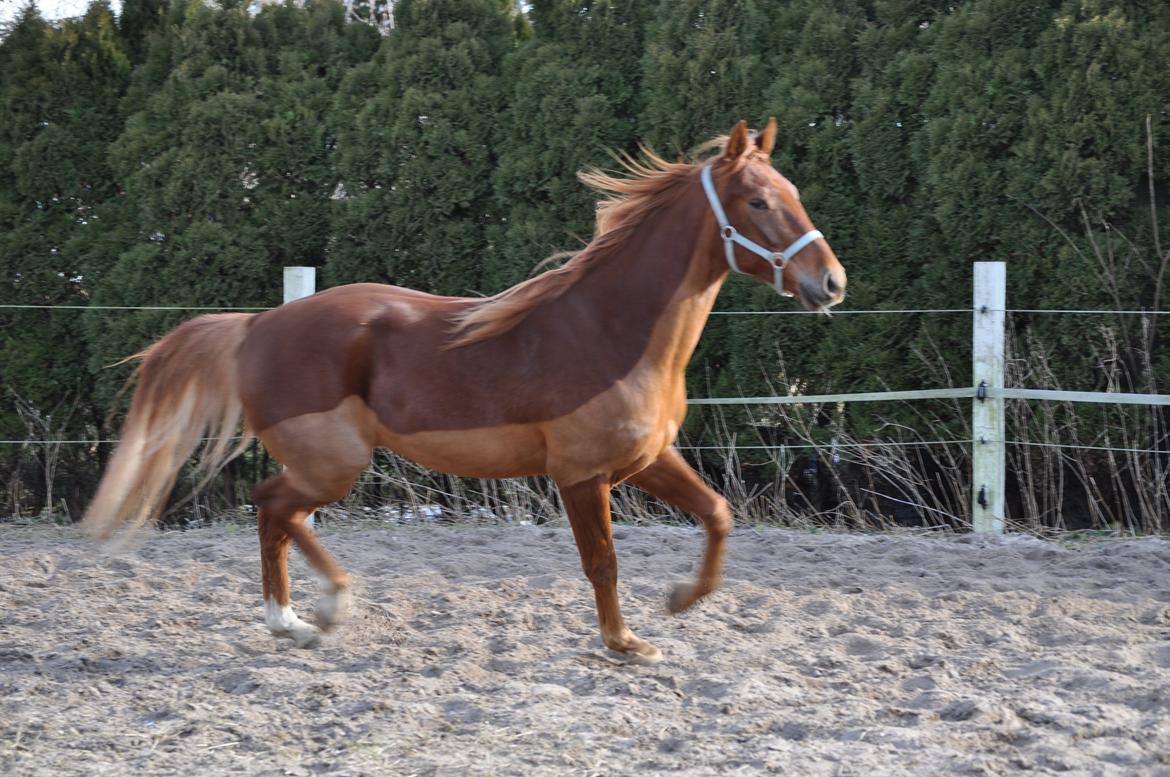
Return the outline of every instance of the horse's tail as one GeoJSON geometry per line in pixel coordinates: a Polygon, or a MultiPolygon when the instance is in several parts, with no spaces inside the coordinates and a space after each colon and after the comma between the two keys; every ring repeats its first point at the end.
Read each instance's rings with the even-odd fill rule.
{"type": "Polygon", "coordinates": [[[83,520],[89,532],[104,538],[128,520],[138,527],[158,517],[184,463],[202,445],[197,464],[204,477],[197,487],[201,488],[230,460],[241,453],[252,437],[246,432],[238,436],[243,411],[237,376],[237,357],[252,315],[240,313],[208,314],[187,321],[127,361],[139,361],[131,382],[138,382],[118,446],[83,520]]]}

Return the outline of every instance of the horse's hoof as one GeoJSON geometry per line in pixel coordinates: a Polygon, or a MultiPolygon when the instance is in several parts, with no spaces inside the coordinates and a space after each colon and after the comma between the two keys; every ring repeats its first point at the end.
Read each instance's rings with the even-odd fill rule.
{"type": "Polygon", "coordinates": [[[291,639],[297,647],[303,648],[314,647],[319,643],[320,633],[318,629],[298,618],[289,605],[279,605],[274,599],[270,599],[266,602],[265,611],[265,622],[272,635],[278,637],[291,639]]]}
{"type": "Polygon", "coordinates": [[[629,662],[643,664],[654,664],[660,662],[663,657],[662,650],[650,643],[631,634],[627,637],[606,646],[612,651],[620,655],[629,662]]]}
{"type": "Polygon", "coordinates": [[[625,653],[628,659],[635,663],[647,665],[657,664],[662,661],[663,657],[662,651],[651,643],[646,642],[642,642],[643,647],[635,651],[625,653]]]}
{"type": "Polygon", "coordinates": [[[684,584],[677,585],[669,596],[667,606],[670,613],[676,615],[688,609],[700,598],[695,595],[694,585],[684,584]]]}
{"type": "Polygon", "coordinates": [[[315,648],[320,644],[321,634],[318,629],[308,624],[302,626],[291,630],[287,632],[287,636],[292,639],[293,643],[297,648],[308,649],[315,648]]]}
{"type": "Polygon", "coordinates": [[[352,595],[348,588],[341,588],[323,596],[318,602],[314,613],[315,621],[320,629],[327,632],[333,629],[348,617],[352,604],[352,595]]]}

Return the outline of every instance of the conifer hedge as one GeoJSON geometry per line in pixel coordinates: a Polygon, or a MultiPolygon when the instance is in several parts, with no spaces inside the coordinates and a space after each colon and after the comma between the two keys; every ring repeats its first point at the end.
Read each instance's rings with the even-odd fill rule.
{"type": "MultiPolygon", "coordinates": [[[[127,0],[119,17],[99,0],[80,18],[49,24],[31,6],[4,30],[0,46],[0,304],[95,307],[50,309],[0,308],[0,439],[108,439],[116,432],[125,369],[109,366],[166,331],[190,312],[109,310],[97,306],[270,306],[279,303],[282,266],[317,265],[326,284],[371,280],[457,295],[490,294],[524,279],[544,256],[580,245],[592,232],[592,200],[573,174],[644,142],[670,157],[728,129],[739,119],[781,121],[775,164],[801,188],[804,204],[849,271],[849,309],[968,308],[973,261],[1007,261],[1009,308],[1165,310],[1170,156],[1170,4],[1118,0],[532,0],[521,13],[510,0],[398,0],[391,34],[345,21],[341,6],[328,0],[253,7],[239,0],[127,0]]],[[[757,395],[796,384],[816,392],[915,388],[964,383],[970,370],[968,314],[713,317],[690,370],[691,395],[757,395]]],[[[1169,324],[1143,315],[1011,315],[1013,371],[1020,380],[1085,390],[1159,391],[1170,379],[1170,360],[1161,346],[1169,324]]],[[[27,446],[0,444],[0,514],[83,509],[109,445],[27,446]]],[[[963,435],[962,413],[872,405],[820,413],[821,433],[869,440],[937,414],[937,434],[963,435]]],[[[1061,442],[1100,442],[1117,415],[1092,407],[1055,410],[1061,442]]],[[[717,307],[726,310],[781,310],[790,304],[759,285],[731,277],[717,307]]],[[[765,410],[744,408],[721,419],[742,443],[788,439],[765,410]]],[[[1130,444],[1167,450],[1158,415],[1141,409],[1130,444]]],[[[709,442],[717,423],[696,412],[685,430],[693,442],[709,442]]],[[[1040,434],[1038,415],[1023,413],[1012,434],[1040,434]]],[[[1125,499],[1121,481],[1108,498],[1125,499]]]]}

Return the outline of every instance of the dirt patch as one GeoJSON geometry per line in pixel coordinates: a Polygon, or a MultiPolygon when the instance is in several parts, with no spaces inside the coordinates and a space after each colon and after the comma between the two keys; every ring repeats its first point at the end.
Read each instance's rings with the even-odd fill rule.
{"type": "MultiPolygon", "coordinates": [[[[659,666],[627,665],[601,648],[591,597],[566,528],[519,527],[335,529],[324,532],[326,543],[357,577],[357,608],[352,621],[311,652],[272,638],[262,625],[257,544],[252,531],[223,528],[145,536],[140,547],[109,556],[70,529],[0,527],[0,772],[7,774],[596,774],[629,773],[848,775],[998,774],[1026,769],[1035,774],[1170,775],[1170,543],[1153,539],[1058,545],[1022,537],[999,539],[832,535],[739,530],[731,538],[725,589],[689,613],[671,618],[662,605],[671,585],[693,574],[703,535],[687,528],[618,528],[623,602],[629,624],[667,654],[659,666]]],[[[292,565],[299,612],[307,616],[316,591],[300,559],[292,565]]]]}

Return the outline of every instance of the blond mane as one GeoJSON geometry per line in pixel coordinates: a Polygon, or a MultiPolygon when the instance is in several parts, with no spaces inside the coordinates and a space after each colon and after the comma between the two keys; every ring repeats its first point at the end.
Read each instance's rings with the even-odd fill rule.
{"type": "Polygon", "coordinates": [[[624,153],[614,155],[624,174],[620,175],[595,169],[579,172],[578,177],[584,184],[608,196],[597,203],[595,235],[590,244],[580,252],[553,256],[572,256],[563,266],[529,279],[494,296],[477,301],[460,314],[451,330],[448,348],[455,348],[482,341],[511,330],[537,306],[558,298],[593,269],[615,254],[615,250],[650,213],[674,201],[685,188],[679,184],[693,179],[711,151],[724,149],[728,138],[722,135],[702,145],[684,161],[669,162],[644,146],[640,146],[641,160],[624,153]]]}

